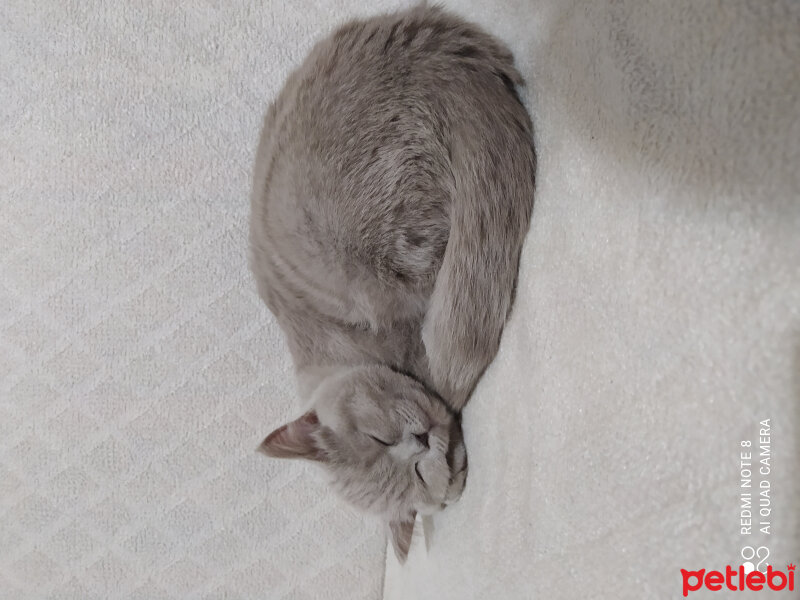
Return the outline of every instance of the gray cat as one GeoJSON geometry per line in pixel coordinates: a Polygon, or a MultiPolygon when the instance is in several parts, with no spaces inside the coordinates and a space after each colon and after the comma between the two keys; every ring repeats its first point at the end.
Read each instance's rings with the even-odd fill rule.
{"type": "Polygon", "coordinates": [[[306,413],[268,435],[260,449],[269,456],[312,459],[327,468],[333,488],[354,506],[382,517],[389,526],[393,545],[401,562],[408,552],[416,513],[429,514],[458,499],[466,478],[466,455],[458,415],[481,375],[495,355],[513,299],[520,254],[532,211],[535,161],[530,120],[514,89],[522,80],[507,49],[483,31],[438,8],[419,7],[405,12],[349,23],[316,46],[302,65],[291,74],[266,116],[256,158],[251,218],[251,265],[262,297],[281,324],[293,357],[306,413]]]}

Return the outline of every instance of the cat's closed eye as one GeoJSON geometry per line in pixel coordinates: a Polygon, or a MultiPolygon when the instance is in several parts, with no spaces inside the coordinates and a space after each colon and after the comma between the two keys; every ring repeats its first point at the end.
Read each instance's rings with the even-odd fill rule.
{"type": "Polygon", "coordinates": [[[371,438],[376,442],[386,447],[393,445],[371,434],[368,434],[370,438],[371,438]]]}

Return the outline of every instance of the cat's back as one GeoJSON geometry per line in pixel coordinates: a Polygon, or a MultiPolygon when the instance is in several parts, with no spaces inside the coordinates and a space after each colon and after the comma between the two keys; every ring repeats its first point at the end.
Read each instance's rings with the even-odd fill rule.
{"type": "Polygon", "coordinates": [[[382,321],[385,313],[399,318],[423,310],[448,240],[450,204],[455,194],[451,162],[455,137],[468,129],[491,128],[491,121],[522,108],[503,108],[503,103],[519,104],[512,87],[519,79],[509,52],[483,32],[438,9],[420,8],[403,13],[350,23],[319,44],[289,80],[268,112],[257,158],[251,234],[257,273],[285,292],[318,304],[321,311],[350,320],[382,321]],[[345,305],[352,314],[340,314],[345,305]]]}

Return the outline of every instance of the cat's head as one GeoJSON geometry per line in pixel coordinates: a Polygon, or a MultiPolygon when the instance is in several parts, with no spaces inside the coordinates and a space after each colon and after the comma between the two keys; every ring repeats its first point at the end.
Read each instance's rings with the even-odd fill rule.
{"type": "Polygon", "coordinates": [[[395,553],[402,562],[408,553],[416,514],[430,514],[457,500],[463,490],[467,469],[466,452],[458,419],[448,412],[443,403],[413,379],[384,367],[361,367],[327,378],[313,394],[313,410],[272,432],[264,441],[259,449],[269,456],[283,458],[303,458],[318,462],[328,471],[333,488],[355,507],[381,517],[388,526],[395,553]]]}

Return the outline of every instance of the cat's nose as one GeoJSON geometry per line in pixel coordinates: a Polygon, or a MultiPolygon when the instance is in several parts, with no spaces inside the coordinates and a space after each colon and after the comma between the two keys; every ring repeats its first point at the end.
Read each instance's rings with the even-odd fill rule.
{"type": "Polygon", "coordinates": [[[426,448],[430,447],[429,446],[428,432],[425,432],[421,434],[414,434],[414,437],[426,448]]]}

